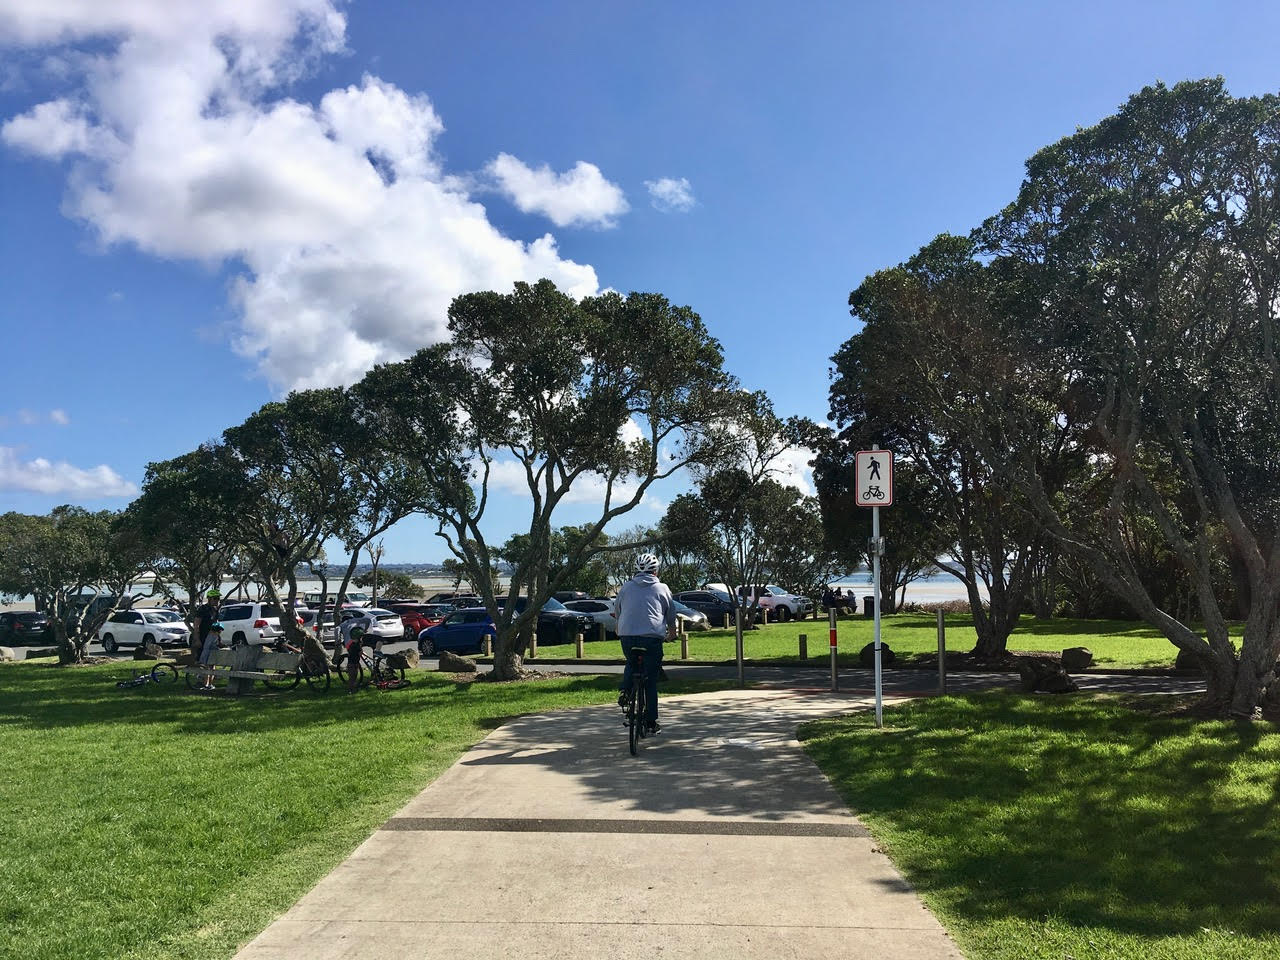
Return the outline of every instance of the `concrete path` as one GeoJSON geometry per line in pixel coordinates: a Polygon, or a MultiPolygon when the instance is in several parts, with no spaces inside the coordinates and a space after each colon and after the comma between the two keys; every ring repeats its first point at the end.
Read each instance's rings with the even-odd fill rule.
{"type": "Polygon", "coordinates": [[[663,731],[630,757],[618,708],[591,708],[523,717],[506,724],[470,751],[374,834],[306,896],[238,954],[239,960],[397,960],[401,958],[583,958],[846,958],[874,960],[941,960],[962,955],[794,740],[795,726],[803,720],[866,706],[865,696],[790,689],[733,691],[662,699],[663,731]]]}

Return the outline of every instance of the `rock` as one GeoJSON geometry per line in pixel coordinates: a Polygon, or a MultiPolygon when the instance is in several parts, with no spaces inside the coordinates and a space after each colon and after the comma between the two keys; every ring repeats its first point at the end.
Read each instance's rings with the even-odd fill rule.
{"type": "MultiPolygon", "coordinates": [[[[874,642],[864,645],[859,654],[859,659],[862,666],[868,668],[874,668],[875,662],[875,646],[874,642]]],[[[896,655],[887,644],[881,641],[881,659],[882,667],[890,665],[896,660],[896,655]]]]}
{"type": "Polygon", "coordinates": [[[420,665],[420,655],[417,647],[411,647],[399,652],[409,669],[416,668],[420,665]]]}
{"type": "Polygon", "coordinates": [[[1179,649],[1175,662],[1175,669],[1200,672],[1200,664],[1195,655],[1188,651],[1179,649]]]}
{"type": "Polygon", "coordinates": [[[160,659],[158,655],[151,650],[159,650],[153,645],[148,644],[135,648],[133,655],[134,661],[147,661],[160,659]]]}
{"type": "Polygon", "coordinates": [[[12,648],[0,646],[0,662],[10,661],[14,661],[17,659],[15,653],[12,648]]]}
{"type": "Polygon", "coordinates": [[[1063,650],[1061,656],[1061,666],[1068,672],[1083,670],[1093,665],[1093,655],[1087,647],[1071,647],[1063,650]]]}
{"type": "Polygon", "coordinates": [[[1017,665],[1021,678],[1022,689],[1027,692],[1066,693],[1078,691],[1077,686],[1057,659],[1050,657],[1032,657],[1017,657],[1017,665]]]}
{"type": "Polygon", "coordinates": [[[442,651],[439,655],[439,670],[443,672],[461,673],[466,672],[476,672],[477,668],[475,662],[447,651],[442,651]]]}

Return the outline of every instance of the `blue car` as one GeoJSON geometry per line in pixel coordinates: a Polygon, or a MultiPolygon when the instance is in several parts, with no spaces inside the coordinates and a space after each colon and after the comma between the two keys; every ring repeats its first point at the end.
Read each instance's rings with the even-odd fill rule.
{"type": "Polygon", "coordinates": [[[484,637],[496,638],[495,626],[484,607],[458,610],[448,615],[441,623],[423,630],[418,636],[419,653],[423,656],[431,656],[440,651],[482,653],[484,637]]]}

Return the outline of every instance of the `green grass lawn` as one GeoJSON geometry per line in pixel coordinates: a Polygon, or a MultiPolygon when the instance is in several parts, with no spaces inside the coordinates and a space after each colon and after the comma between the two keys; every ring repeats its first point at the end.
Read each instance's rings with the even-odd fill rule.
{"type": "MultiPolygon", "coordinates": [[[[1093,653],[1097,667],[1130,668],[1172,668],[1177,650],[1165,637],[1141,622],[1058,619],[1039,623],[1028,616],[1010,638],[1009,649],[1059,652],[1066,647],[1087,646],[1093,653]]],[[[830,662],[827,620],[808,620],[768,625],[746,633],[744,640],[745,657],[758,661],[798,662],[798,635],[807,633],[809,658],[819,663],[830,662]]],[[[904,613],[885,617],[882,621],[882,640],[898,654],[937,654],[936,618],[934,614],[904,613]]],[[[723,661],[735,658],[734,630],[715,629],[690,634],[690,660],[723,661]]],[[[837,638],[840,663],[853,665],[861,648],[873,640],[873,621],[860,617],[840,619],[837,638]]],[[[970,616],[950,613],[946,618],[947,651],[968,652],[977,640],[970,616]]],[[[584,656],[591,658],[620,658],[622,652],[615,641],[593,642],[584,644],[584,656]]],[[[574,645],[539,645],[540,657],[574,657],[574,645]]],[[[678,644],[667,644],[667,658],[678,657],[678,644]]]]}
{"type": "Polygon", "coordinates": [[[1135,701],[986,694],[974,697],[921,700],[886,711],[883,732],[865,715],[814,722],[801,729],[807,750],[872,830],[880,845],[925,898],[971,960],[1253,960],[1280,952],[1280,817],[1276,808],[1280,776],[1280,736],[1275,727],[1153,715],[1135,701]]]}
{"type": "MultiPolygon", "coordinates": [[[[357,846],[373,829],[507,716],[609,701],[616,696],[616,678],[587,676],[513,684],[456,683],[443,675],[414,672],[412,686],[398,691],[315,694],[306,691],[235,698],[199,696],[179,687],[116,690],[113,679],[128,676],[130,663],[67,669],[36,661],[0,666],[0,956],[37,960],[228,958],[357,846]]],[[[710,684],[666,683],[664,694],[710,688],[710,684]]]]}

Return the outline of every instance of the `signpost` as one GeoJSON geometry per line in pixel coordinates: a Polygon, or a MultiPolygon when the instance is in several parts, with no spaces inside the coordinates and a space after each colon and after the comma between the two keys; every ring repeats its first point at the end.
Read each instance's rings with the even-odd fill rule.
{"type": "Polygon", "coordinates": [[[890,506],[893,502],[893,454],[887,450],[857,451],[855,463],[855,502],[858,507],[872,507],[872,535],[868,545],[873,567],[874,651],[875,677],[875,720],[877,728],[883,727],[882,710],[881,606],[880,597],[880,559],[884,552],[885,541],[880,534],[879,510],[881,506],[890,506]]]}

